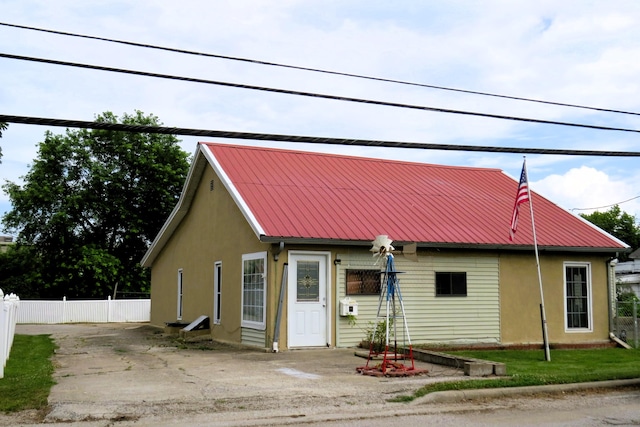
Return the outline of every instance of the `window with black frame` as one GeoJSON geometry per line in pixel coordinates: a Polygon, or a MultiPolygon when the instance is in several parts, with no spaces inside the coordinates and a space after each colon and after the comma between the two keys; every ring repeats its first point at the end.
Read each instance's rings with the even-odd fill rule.
{"type": "Polygon", "coordinates": [[[467,296],[467,272],[435,272],[435,277],[436,297],[454,296],[453,297],[467,296]]]}

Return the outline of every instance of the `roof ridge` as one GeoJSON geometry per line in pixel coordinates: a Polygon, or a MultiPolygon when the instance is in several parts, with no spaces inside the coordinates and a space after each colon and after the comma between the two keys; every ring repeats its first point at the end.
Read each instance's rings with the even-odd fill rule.
{"type": "Polygon", "coordinates": [[[218,146],[228,148],[232,148],[258,150],[274,152],[287,152],[292,154],[305,155],[309,155],[325,157],[338,157],[348,159],[358,160],[370,162],[374,161],[386,163],[390,163],[416,165],[435,168],[452,169],[477,170],[482,171],[505,172],[499,168],[471,166],[451,165],[446,165],[416,161],[394,159],[390,159],[375,157],[369,157],[362,155],[355,155],[335,153],[330,153],[319,151],[308,151],[297,149],[266,147],[247,145],[242,145],[234,143],[216,142],[197,142],[200,144],[210,146],[218,146]]]}

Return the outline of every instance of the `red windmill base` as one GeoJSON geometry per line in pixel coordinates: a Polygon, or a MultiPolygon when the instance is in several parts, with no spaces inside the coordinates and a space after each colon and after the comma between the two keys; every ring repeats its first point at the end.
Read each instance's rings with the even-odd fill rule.
{"type": "Polygon", "coordinates": [[[380,377],[403,377],[428,374],[428,370],[416,368],[414,361],[411,344],[406,355],[397,351],[389,351],[387,347],[382,353],[374,352],[372,344],[367,361],[366,366],[357,367],[356,371],[365,375],[380,377]]]}

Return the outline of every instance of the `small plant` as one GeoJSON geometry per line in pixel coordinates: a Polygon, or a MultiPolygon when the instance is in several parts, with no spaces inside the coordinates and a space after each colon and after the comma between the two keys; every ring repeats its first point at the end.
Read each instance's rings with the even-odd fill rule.
{"type": "MultiPolygon", "coordinates": [[[[369,348],[374,351],[379,353],[385,351],[386,343],[387,322],[388,321],[384,320],[376,323],[369,321],[368,326],[365,330],[365,339],[363,342],[364,346],[369,348]]],[[[389,318],[389,327],[392,327],[393,323],[393,319],[389,318]]]]}
{"type": "Polygon", "coordinates": [[[347,314],[346,319],[348,323],[351,327],[355,326],[357,321],[357,317],[355,315],[351,314],[347,314]]]}
{"type": "MultiPolygon", "coordinates": [[[[345,317],[350,327],[357,326],[364,331],[365,335],[359,346],[362,348],[370,349],[377,353],[385,352],[386,342],[387,323],[386,319],[375,323],[371,321],[367,322],[367,327],[363,328],[357,325],[357,317],[351,314],[349,314],[345,317]]],[[[392,327],[393,323],[393,318],[389,318],[389,327],[392,327]]]]}

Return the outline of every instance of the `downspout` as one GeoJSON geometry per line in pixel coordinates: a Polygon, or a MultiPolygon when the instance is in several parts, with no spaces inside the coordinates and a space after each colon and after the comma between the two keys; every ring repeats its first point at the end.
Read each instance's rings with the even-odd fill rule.
{"type": "MultiPolygon", "coordinates": [[[[283,270],[283,274],[280,291],[275,322],[274,331],[274,337],[272,345],[272,351],[276,354],[279,350],[279,341],[280,327],[282,312],[282,307],[284,300],[284,295],[288,279],[288,263],[284,263],[283,270]]],[[[280,254],[284,248],[284,241],[280,241],[278,246],[275,248],[273,256],[275,264],[277,262],[280,254]]]]}
{"type": "Polygon", "coordinates": [[[613,322],[615,311],[614,301],[615,297],[615,267],[618,262],[618,258],[613,258],[606,261],[607,270],[608,309],[609,319],[609,337],[615,341],[614,327],[613,322]]]}
{"type": "Polygon", "coordinates": [[[281,285],[280,293],[274,330],[274,337],[272,345],[272,352],[277,353],[279,350],[279,344],[280,326],[282,314],[282,308],[284,301],[284,296],[286,288],[288,281],[288,263],[284,263],[283,269],[283,273],[281,285]]]}

